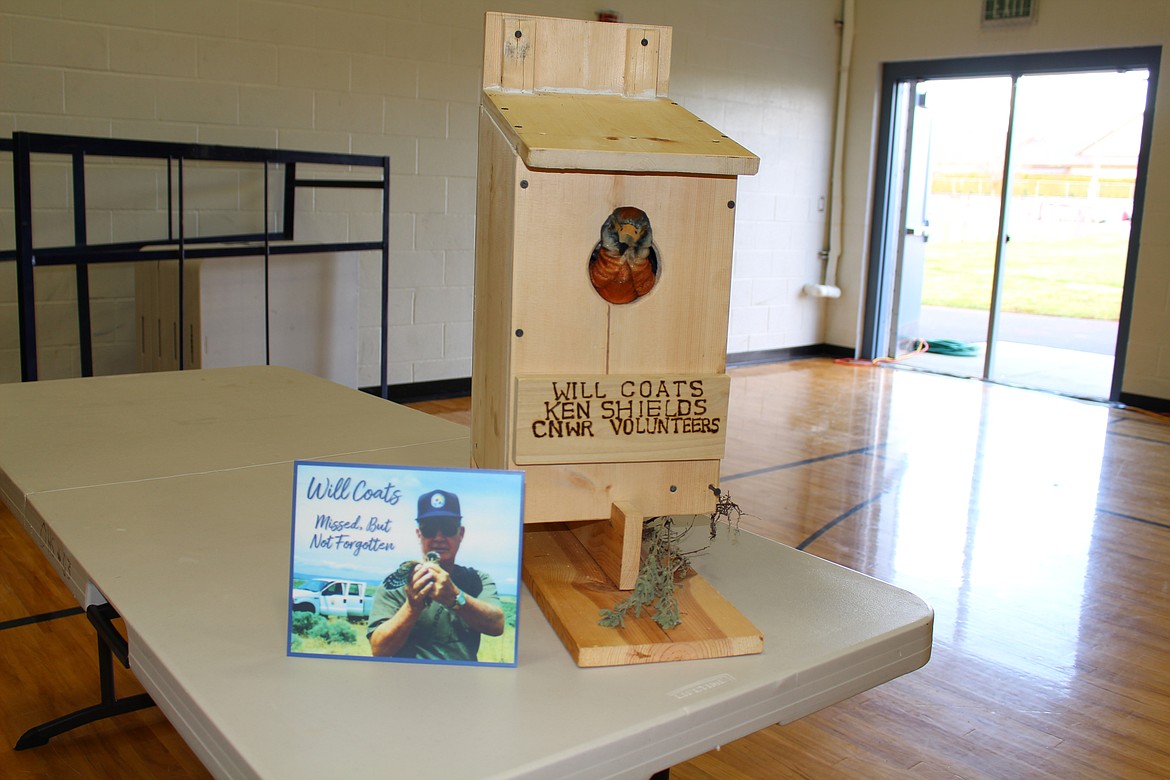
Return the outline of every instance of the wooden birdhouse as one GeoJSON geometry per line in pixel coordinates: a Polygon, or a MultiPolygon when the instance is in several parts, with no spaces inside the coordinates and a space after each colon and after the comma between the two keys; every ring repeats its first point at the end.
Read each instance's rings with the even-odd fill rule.
{"type": "Polygon", "coordinates": [[[642,517],[711,513],[724,448],[729,382],[725,367],[737,176],[757,172],[758,157],[667,97],[671,28],[489,13],[486,18],[483,86],[479,131],[472,432],[474,466],[526,471],[525,524],[601,519],[620,536],[601,557],[622,559],[603,563],[619,585],[632,588],[642,517]]]}

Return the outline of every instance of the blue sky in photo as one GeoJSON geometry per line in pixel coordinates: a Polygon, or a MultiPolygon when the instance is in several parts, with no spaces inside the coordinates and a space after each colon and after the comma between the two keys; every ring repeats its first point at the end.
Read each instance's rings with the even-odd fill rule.
{"type": "Polygon", "coordinates": [[[296,575],[378,582],[403,562],[421,558],[416,521],[418,496],[435,489],[455,493],[459,498],[466,533],[456,562],[488,572],[496,582],[501,594],[518,594],[519,554],[522,526],[523,472],[464,469],[432,469],[310,462],[298,462],[295,467],[293,512],[292,571],[296,575]],[[309,496],[309,485],[336,485],[347,478],[346,490],[334,490],[332,496],[309,496]],[[335,523],[353,524],[359,527],[330,530],[316,525],[320,516],[328,516],[335,523]],[[328,538],[334,543],[330,548],[312,546],[315,535],[319,543],[328,538]]]}

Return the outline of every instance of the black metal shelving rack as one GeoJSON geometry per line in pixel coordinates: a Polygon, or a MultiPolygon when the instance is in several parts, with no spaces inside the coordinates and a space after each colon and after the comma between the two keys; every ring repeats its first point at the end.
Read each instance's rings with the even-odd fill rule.
{"type": "MultiPolygon", "coordinates": [[[[263,256],[265,273],[265,343],[268,356],[268,265],[270,257],[287,254],[379,251],[381,259],[380,356],[380,397],[388,398],[387,371],[390,157],[363,155],[16,132],[8,139],[0,139],[0,150],[12,154],[15,221],[15,250],[0,251],[0,261],[13,260],[17,263],[18,313],[22,381],[36,381],[37,366],[34,268],[52,266],[73,266],[76,271],[78,329],[82,376],[92,376],[93,368],[89,297],[89,266],[102,263],[177,260],[179,265],[179,330],[183,329],[183,263],[189,259],[263,256]],[[167,167],[167,235],[140,241],[92,244],[88,239],[86,199],[86,162],[92,157],[163,160],[167,167]],[[258,233],[188,236],[185,221],[185,164],[194,161],[251,164],[263,166],[265,230],[258,233]],[[381,236],[377,241],[294,242],[297,190],[313,188],[352,189],[378,189],[381,194],[381,236]],[[69,246],[36,247],[33,240],[32,155],[64,156],[71,159],[74,243],[69,246]],[[351,170],[377,170],[379,178],[300,178],[297,166],[342,166],[351,170]],[[271,207],[270,166],[285,168],[276,230],[269,226],[271,207]]],[[[184,367],[180,350],[180,370],[184,367]]]]}

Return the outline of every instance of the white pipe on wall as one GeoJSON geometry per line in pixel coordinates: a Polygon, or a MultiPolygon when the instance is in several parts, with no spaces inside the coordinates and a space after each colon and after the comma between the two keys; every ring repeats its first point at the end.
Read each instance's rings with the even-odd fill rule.
{"type": "Polygon", "coordinates": [[[855,0],[843,0],[841,38],[833,149],[832,153],[829,210],[829,238],[826,253],[826,266],[823,284],[806,284],[802,290],[811,297],[838,298],[842,293],[837,284],[837,272],[841,249],[843,191],[843,155],[849,70],[851,66],[855,0]]]}

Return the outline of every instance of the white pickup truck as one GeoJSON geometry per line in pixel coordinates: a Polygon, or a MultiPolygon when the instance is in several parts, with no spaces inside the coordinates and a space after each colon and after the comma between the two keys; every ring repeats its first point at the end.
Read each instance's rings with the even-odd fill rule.
{"type": "Polygon", "coordinates": [[[291,610],[313,612],[324,616],[347,617],[355,619],[368,618],[372,610],[374,588],[363,582],[340,580],[318,579],[309,579],[291,591],[291,610]]]}

